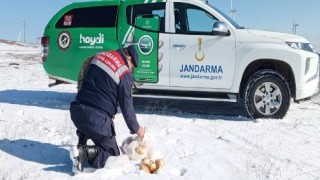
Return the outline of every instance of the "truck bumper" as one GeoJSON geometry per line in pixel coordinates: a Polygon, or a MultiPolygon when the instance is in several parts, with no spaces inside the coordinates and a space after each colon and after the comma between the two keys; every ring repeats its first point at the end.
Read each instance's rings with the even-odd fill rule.
{"type": "Polygon", "coordinates": [[[299,100],[304,99],[310,97],[319,91],[320,69],[320,64],[319,55],[316,59],[315,57],[309,58],[305,58],[310,62],[305,62],[305,64],[304,68],[305,68],[304,72],[305,74],[303,79],[297,84],[296,89],[296,93],[295,100],[299,100]],[[307,67],[308,65],[309,67],[309,68],[307,67]],[[308,70],[308,71],[306,70],[307,68],[308,70]]]}

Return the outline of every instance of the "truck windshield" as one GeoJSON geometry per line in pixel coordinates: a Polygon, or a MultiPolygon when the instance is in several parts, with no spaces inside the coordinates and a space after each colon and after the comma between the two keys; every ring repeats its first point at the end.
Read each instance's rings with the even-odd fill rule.
{"type": "Polygon", "coordinates": [[[223,12],[217,8],[212,5],[208,3],[207,4],[221,15],[228,21],[237,29],[245,29],[244,27],[239,25],[231,18],[223,12]]]}

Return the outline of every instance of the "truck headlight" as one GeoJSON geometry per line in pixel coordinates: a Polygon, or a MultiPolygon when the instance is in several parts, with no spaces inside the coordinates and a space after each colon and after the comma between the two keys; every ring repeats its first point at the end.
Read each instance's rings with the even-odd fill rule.
{"type": "Polygon", "coordinates": [[[299,49],[300,51],[301,47],[301,43],[295,42],[286,42],[288,46],[289,46],[294,49],[299,49]]]}
{"type": "Polygon", "coordinates": [[[302,50],[311,52],[316,53],[317,53],[311,44],[309,43],[293,42],[286,42],[287,45],[294,49],[302,50]]]}

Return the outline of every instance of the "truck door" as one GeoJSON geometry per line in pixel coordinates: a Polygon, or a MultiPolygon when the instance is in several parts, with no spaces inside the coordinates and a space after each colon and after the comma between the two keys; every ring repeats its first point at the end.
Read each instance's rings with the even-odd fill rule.
{"type": "MultiPolygon", "coordinates": [[[[161,1],[157,2],[151,1],[147,1],[143,4],[139,3],[134,3],[134,5],[132,1],[123,1],[123,5],[122,5],[120,10],[120,14],[126,14],[126,17],[120,16],[119,23],[119,35],[121,43],[121,46],[125,46],[126,42],[130,42],[133,36],[134,42],[138,45],[139,39],[144,35],[151,34],[155,34],[147,28],[139,27],[146,22],[147,18],[145,15],[155,15],[159,17],[159,21],[158,40],[153,41],[153,49],[157,46],[157,60],[158,64],[154,64],[154,59],[151,61],[147,59],[139,64],[143,64],[144,68],[148,68],[149,65],[158,68],[158,78],[157,83],[154,77],[151,82],[149,82],[150,78],[148,77],[142,77],[143,69],[135,70],[135,74],[141,74],[136,76],[136,81],[140,81],[143,88],[147,88],[151,86],[163,86],[161,87],[169,86],[169,35],[165,32],[168,32],[169,26],[167,23],[169,18],[169,11],[166,10],[168,3],[161,1]],[[137,17],[141,15],[146,17],[140,19],[141,22],[136,23],[137,17]]],[[[153,70],[148,72],[155,72],[154,68],[153,70]]],[[[147,37],[143,39],[147,41],[147,37]]],[[[145,58],[145,55],[140,56],[145,58]]],[[[138,51],[140,51],[136,45],[138,51]]]]}
{"type": "Polygon", "coordinates": [[[227,36],[219,36],[213,34],[213,24],[219,20],[213,14],[213,10],[201,3],[197,4],[194,4],[182,2],[173,2],[171,10],[172,15],[174,18],[170,23],[171,30],[175,33],[170,35],[170,86],[187,87],[225,89],[230,89],[232,85],[236,57],[235,52],[235,38],[232,32],[227,36]]]}
{"type": "Polygon", "coordinates": [[[137,46],[139,57],[138,68],[135,68],[134,71],[135,81],[142,83],[157,83],[159,79],[158,72],[158,36],[160,17],[157,15],[149,14],[144,15],[140,15],[136,16],[135,24],[136,28],[134,38],[134,42],[137,42],[137,46]]]}

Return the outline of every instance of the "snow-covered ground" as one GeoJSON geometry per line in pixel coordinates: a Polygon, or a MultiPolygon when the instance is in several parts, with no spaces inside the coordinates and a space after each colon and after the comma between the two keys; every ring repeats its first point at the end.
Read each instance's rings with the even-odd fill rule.
{"type": "MultiPolygon", "coordinates": [[[[49,80],[40,62],[41,58],[40,48],[5,44],[0,41],[0,179],[124,179],[241,179],[245,180],[268,179],[320,179],[320,96],[298,104],[292,103],[286,118],[279,120],[269,120],[263,119],[253,120],[245,118],[243,107],[238,104],[229,103],[174,100],[148,99],[135,99],[135,106],[139,123],[147,127],[147,131],[153,138],[156,149],[163,157],[165,161],[165,168],[158,174],[145,174],[139,170],[138,162],[131,161],[130,165],[121,169],[101,169],[94,172],[72,176],[71,169],[71,161],[69,157],[69,146],[77,143],[75,128],[70,120],[68,108],[70,103],[76,96],[76,85],[60,85],[48,89],[49,80]]],[[[130,135],[121,114],[117,114],[115,124],[117,139],[119,144],[130,135]]]]}

